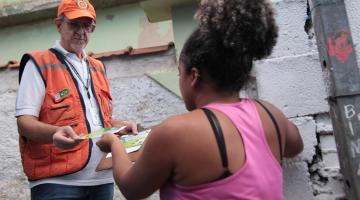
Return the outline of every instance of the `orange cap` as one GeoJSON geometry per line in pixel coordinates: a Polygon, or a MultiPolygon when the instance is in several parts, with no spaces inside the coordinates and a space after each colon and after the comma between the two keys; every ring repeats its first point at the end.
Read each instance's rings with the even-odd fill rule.
{"type": "Polygon", "coordinates": [[[88,0],[62,0],[58,8],[58,11],[57,16],[59,16],[62,14],[63,14],[70,20],[71,20],[82,17],[88,17],[96,21],[96,15],[94,7],[92,6],[88,0]]]}

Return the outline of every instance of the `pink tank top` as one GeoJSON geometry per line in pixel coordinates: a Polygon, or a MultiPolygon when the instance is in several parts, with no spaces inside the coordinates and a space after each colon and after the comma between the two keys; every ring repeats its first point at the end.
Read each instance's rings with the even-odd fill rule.
{"type": "Polygon", "coordinates": [[[218,199],[265,200],[283,200],[283,184],[282,169],[272,152],[266,141],[265,135],[260,118],[253,101],[248,99],[242,99],[239,103],[224,104],[214,103],[204,107],[219,110],[225,114],[236,126],[240,133],[244,143],[246,159],[243,167],[228,177],[220,180],[204,184],[193,186],[182,186],[169,182],[160,189],[160,199],[174,199],[178,200],[185,199],[218,199]]]}

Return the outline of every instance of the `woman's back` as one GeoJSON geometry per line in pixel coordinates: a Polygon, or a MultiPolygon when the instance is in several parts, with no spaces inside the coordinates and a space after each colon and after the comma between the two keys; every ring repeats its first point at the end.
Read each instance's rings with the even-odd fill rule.
{"type": "MultiPolygon", "coordinates": [[[[209,122],[202,111],[198,110],[178,117],[174,134],[179,145],[174,148],[175,156],[173,178],[170,182],[161,189],[161,199],[216,199],[220,198],[227,199],[282,199],[282,172],[281,167],[276,157],[272,154],[273,150],[269,147],[257,109],[253,101],[243,98],[240,102],[227,104],[219,104],[215,103],[205,106],[213,111],[219,120],[224,136],[229,166],[229,170],[233,175],[219,180],[225,170],[222,165],[222,159],[220,155],[214,132],[211,127],[209,122]]],[[[272,130],[271,137],[277,139],[276,134],[272,130]]]]}

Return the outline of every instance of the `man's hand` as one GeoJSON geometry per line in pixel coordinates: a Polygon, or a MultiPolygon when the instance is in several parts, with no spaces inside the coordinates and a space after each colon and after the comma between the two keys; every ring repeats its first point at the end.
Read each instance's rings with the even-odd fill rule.
{"type": "Polygon", "coordinates": [[[79,137],[70,126],[65,126],[63,127],[59,127],[56,132],[53,136],[53,144],[59,148],[68,149],[72,148],[77,145],[81,142],[81,139],[79,137]]]}
{"type": "Polygon", "coordinates": [[[125,135],[129,133],[137,134],[138,133],[137,124],[133,122],[122,120],[112,120],[112,126],[115,127],[119,127],[126,126],[126,128],[119,131],[118,135],[125,135]]]}

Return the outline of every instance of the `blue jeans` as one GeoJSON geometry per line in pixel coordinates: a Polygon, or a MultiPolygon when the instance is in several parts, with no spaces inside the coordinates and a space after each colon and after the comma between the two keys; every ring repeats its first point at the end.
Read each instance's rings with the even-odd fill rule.
{"type": "Polygon", "coordinates": [[[34,200],[113,200],[114,188],[114,183],[109,183],[111,184],[107,184],[95,186],[71,186],[56,184],[42,184],[31,188],[31,199],[34,200]]]}

